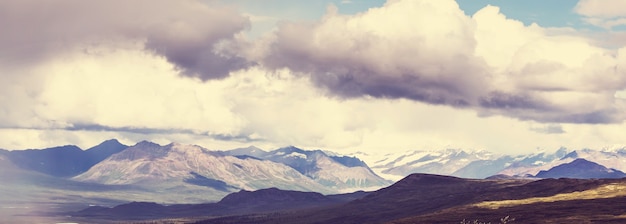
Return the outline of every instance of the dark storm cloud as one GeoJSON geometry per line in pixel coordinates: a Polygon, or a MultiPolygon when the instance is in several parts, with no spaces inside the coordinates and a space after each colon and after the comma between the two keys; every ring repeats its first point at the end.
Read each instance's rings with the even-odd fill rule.
{"type": "Polygon", "coordinates": [[[624,120],[624,111],[617,111],[613,109],[607,109],[599,111],[594,111],[587,113],[578,113],[570,114],[564,113],[560,115],[555,116],[552,120],[557,122],[568,123],[580,123],[605,124],[616,123],[620,122],[624,120]]]}
{"type": "Polygon", "coordinates": [[[151,40],[147,43],[147,47],[157,53],[166,57],[168,61],[176,65],[183,75],[200,78],[200,79],[205,81],[211,79],[215,79],[227,77],[231,71],[234,71],[250,67],[253,63],[249,62],[244,58],[233,54],[229,55],[217,53],[213,51],[213,47],[210,42],[204,43],[198,43],[190,46],[173,48],[169,47],[176,44],[151,40]]]}
{"type": "Polygon", "coordinates": [[[452,31],[451,41],[462,47],[449,51],[437,47],[446,43],[428,43],[422,40],[421,35],[427,35],[427,31],[419,31],[415,34],[410,33],[412,42],[403,42],[394,40],[393,33],[377,35],[366,30],[346,31],[342,24],[335,28],[321,31],[324,23],[317,24],[303,23],[284,23],[276,33],[276,39],[269,46],[269,52],[263,60],[265,66],[274,69],[286,68],[304,75],[310,75],[311,79],[317,86],[327,90],[332,94],[339,97],[348,98],[367,96],[392,99],[404,98],[433,104],[466,107],[476,103],[476,96],[487,90],[487,78],[483,72],[484,63],[472,55],[473,39],[462,31],[452,31]],[[336,35],[339,39],[330,39],[336,35]]]}
{"type": "Polygon", "coordinates": [[[102,45],[114,47],[134,42],[145,42],[146,49],[164,57],[180,69],[182,74],[201,78],[203,80],[223,78],[231,71],[245,68],[251,64],[228,48],[235,41],[234,35],[250,26],[249,21],[235,10],[216,5],[208,5],[195,1],[140,0],[128,1],[117,0],[105,1],[60,0],[56,1],[46,0],[40,1],[32,0],[0,1],[0,26],[3,30],[0,36],[0,65],[11,66],[23,66],[88,45],[102,45]]]}
{"type": "Polygon", "coordinates": [[[408,74],[395,77],[388,77],[377,75],[369,71],[351,71],[345,74],[327,73],[320,75],[313,75],[312,79],[316,85],[327,89],[336,95],[347,98],[366,96],[370,96],[380,98],[396,99],[403,98],[435,104],[442,104],[463,107],[470,105],[469,100],[472,100],[462,93],[463,89],[456,89],[458,86],[436,81],[423,81],[418,77],[408,74]],[[369,73],[369,75],[364,75],[364,73],[369,73]]]}
{"type": "Polygon", "coordinates": [[[547,102],[535,99],[532,96],[524,94],[517,94],[507,93],[499,91],[492,91],[486,97],[481,97],[479,105],[480,107],[490,109],[528,109],[546,111],[555,110],[547,102]]]}

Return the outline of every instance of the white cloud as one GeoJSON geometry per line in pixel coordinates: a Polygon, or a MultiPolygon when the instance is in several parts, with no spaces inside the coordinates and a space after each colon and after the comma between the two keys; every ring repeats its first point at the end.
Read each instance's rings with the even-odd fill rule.
{"type": "Polygon", "coordinates": [[[141,49],[118,49],[112,51],[104,50],[98,54],[87,55],[78,53],[66,58],[61,57],[41,67],[40,73],[46,74],[45,84],[38,98],[40,103],[34,106],[39,116],[46,120],[63,120],[71,124],[102,124],[114,127],[138,127],[203,130],[210,130],[230,133],[240,125],[237,118],[228,111],[227,97],[218,92],[223,86],[217,83],[204,83],[191,79],[180,79],[174,67],[161,57],[142,52],[141,49]]]}
{"type": "Polygon", "coordinates": [[[607,29],[611,29],[617,26],[626,25],[626,1],[620,0],[580,0],[577,4],[575,8],[575,12],[586,17],[582,19],[588,23],[593,25],[607,29]]]}
{"type": "Polygon", "coordinates": [[[480,73],[482,65],[474,55],[473,25],[471,19],[465,16],[454,1],[390,1],[383,7],[370,9],[366,13],[350,16],[337,14],[335,10],[330,10],[319,23],[287,23],[280,27],[264,61],[264,65],[274,68],[287,67],[298,72],[311,73],[316,84],[338,95],[345,97],[356,97],[364,95],[379,97],[399,98],[404,97],[437,104],[448,104],[462,106],[475,103],[476,95],[485,89],[485,76],[480,73]]]}
{"type": "Polygon", "coordinates": [[[473,108],[482,115],[501,114],[519,119],[546,122],[598,123],[622,122],[624,118],[622,102],[614,100],[614,92],[626,88],[626,71],[620,60],[625,56],[622,52],[597,46],[587,39],[565,32],[557,32],[534,25],[524,26],[521,22],[506,18],[497,7],[487,6],[470,18],[461,11],[454,0],[443,1],[397,0],[356,15],[340,15],[331,8],[321,21],[314,23],[287,23],[279,28],[267,46],[263,64],[271,68],[287,68],[311,77],[317,85],[340,97],[353,98],[368,96],[379,98],[403,98],[433,104],[465,108],[473,108]]]}
{"type": "MultiPolygon", "coordinates": [[[[32,100],[36,105],[13,103],[5,106],[17,109],[35,109],[41,117],[35,120],[54,119],[68,125],[78,122],[90,122],[108,127],[133,126],[167,130],[172,132],[138,132],[118,130],[45,128],[30,128],[25,123],[20,129],[10,128],[0,129],[0,147],[12,149],[46,147],[58,145],[73,144],[86,148],[110,138],[117,138],[129,145],[144,139],[166,144],[172,141],[198,144],[211,149],[226,149],[253,144],[268,149],[288,145],[310,148],[322,148],[340,152],[363,151],[401,151],[413,149],[442,149],[448,147],[470,149],[486,149],[499,152],[520,153],[537,148],[555,149],[560,146],[577,147],[607,143],[616,144],[621,141],[620,130],[626,127],[622,125],[601,126],[589,125],[561,125],[566,134],[548,135],[534,131],[532,127],[543,127],[539,123],[516,120],[502,116],[478,117],[470,110],[461,110],[445,106],[435,106],[412,101],[369,98],[342,99],[324,94],[305,77],[295,76],[288,69],[272,73],[259,67],[234,73],[228,78],[205,83],[178,77],[166,60],[134,49],[118,50],[112,52],[104,51],[98,57],[79,54],[71,58],[63,58],[45,65],[39,72],[47,72],[50,79],[32,100]],[[201,133],[224,131],[236,135],[251,136],[261,140],[252,142],[218,139],[201,133]],[[196,130],[199,134],[176,131],[181,130],[196,130]]],[[[11,119],[20,120],[30,117],[24,115],[11,119]]]]}
{"type": "MultiPolygon", "coordinates": [[[[28,76],[7,76],[8,80],[15,80],[9,88],[0,88],[0,101],[2,105],[0,124],[3,129],[32,133],[39,131],[49,133],[56,131],[67,134],[74,129],[76,133],[91,132],[96,136],[100,132],[121,132],[127,130],[126,136],[133,134],[147,136],[151,133],[157,135],[178,134],[199,135],[195,138],[217,136],[235,136],[244,124],[241,118],[229,111],[232,105],[224,90],[230,88],[231,82],[209,82],[205,83],[195,79],[179,77],[175,67],[162,57],[146,52],[139,46],[124,48],[89,47],[62,55],[33,67],[28,70],[28,76]]],[[[77,139],[59,138],[58,142],[63,140],[84,146],[83,138],[77,139]]],[[[47,138],[40,141],[30,141],[33,145],[46,144],[47,138]]],[[[95,143],[87,140],[87,145],[95,143]]],[[[124,136],[119,134],[112,137],[124,136]]]]}
{"type": "Polygon", "coordinates": [[[580,14],[585,16],[592,17],[600,17],[607,18],[622,17],[626,16],[626,2],[622,0],[580,0],[575,7],[575,11],[580,14]]]}
{"type": "Polygon", "coordinates": [[[248,27],[249,21],[233,9],[214,4],[210,6],[195,0],[185,1],[149,0],[129,1],[116,0],[91,2],[76,0],[44,1],[26,0],[22,1],[0,1],[0,25],[4,31],[0,38],[0,46],[4,50],[0,53],[1,63],[7,66],[24,66],[54,57],[77,45],[90,44],[104,44],[132,42],[143,42],[145,50],[164,56],[168,61],[176,65],[183,74],[200,78],[206,80],[226,77],[230,71],[247,67],[249,63],[228,49],[228,43],[235,41],[233,36],[248,27]]]}

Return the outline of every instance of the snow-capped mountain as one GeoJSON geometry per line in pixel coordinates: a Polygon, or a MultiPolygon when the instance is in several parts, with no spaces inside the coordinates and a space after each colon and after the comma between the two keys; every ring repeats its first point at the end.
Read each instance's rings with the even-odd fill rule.
{"type": "Polygon", "coordinates": [[[548,170],[559,165],[569,163],[580,158],[597,163],[610,169],[626,171],[626,148],[612,147],[599,150],[586,149],[578,150],[569,150],[565,148],[561,148],[552,153],[542,152],[516,156],[496,154],[484,151],[466,151],[458,149],[451,149],[427,151],[411,151],[403,153],[379,155],[360,152],[351,154],[365,160],[376,173],[388,179],[397,180],[412,173],[425,173],[447,175],[468,178],[484,178],[495,175],[501,174],[509,176],[534,176],[543,170],[548,170]]]}
{"type": "Polygon", "coordinates": [[[425,173],[466,177],[479,178],[487,177],[490,170],[495,170],[494,173],[501,170],[505,167],[507,160],[499,160],[499,156],[486,151],[479,151],[469,152],[458,149],[446,149],[439,151],[413,151],[397,154],[387,154],[382,156],[359,152],[361,153],[350,154],[365,159],[367,163],[371,166],[373,170],[389,179],[397,180],[414,173],[425,173]]]}
{"type": "Polygon", "coordinates": [[[75,180],[108,184],[135,184],[147,186],[160,185],[167,183],[168,187],[189,187],[189,185],[201,185],[217,190],[229,192],[240,189],[249,190],[254,190],[273,187],[284,189],[330,193],[335,191],[321,185],[288,166],[280,163],[248,157],[244,158],[222,155],[218,152],[210,151],[198,146],[174,143],[164,146],[149,142],[140,142],[140,143],[112,156],[93,167],[86,172],[74,178],[75,180]]]}
{"type": "Polygon", "coordinates": [[[562,147],[553,154],[538,154],[524,157],[520,157],[512,164],[498,173],[513,176],[532,176],[536,175],[543,170],[547,170],[560,165],[570,163],[577,159],[584,159],[598,164],[610,169],[622,170],[626,170],[626,151],[622,149],[608,151],[585,149],[570,151],[562,147]]]}
{"type": "Polygon", "coordinates": [[[320,184],[341,192],[346,192],[361,189],[375,189],[389,185],[391,183],[377,175],[362,161],[358,158],[334,154],[330,155],[326,152],[321,150],[304,150],[291,146],[289,147],[281,148],[270,152],[266,152],[254,147],[231,150],[222,153],[235,156],[250,156],[283,164],[289,166],[320,184]]]}
{"type": "Polygon", "coordinates": [[[549,169],[554,166],[573,161],[571,160],[561,160],[570,152],[565,148],[560,148],[552,153],[544,152],[540,152],[517,156],[506,166],[506,168],[497,173],[509,176],[532,176],[536,175],[540,171],[549,169]]]}

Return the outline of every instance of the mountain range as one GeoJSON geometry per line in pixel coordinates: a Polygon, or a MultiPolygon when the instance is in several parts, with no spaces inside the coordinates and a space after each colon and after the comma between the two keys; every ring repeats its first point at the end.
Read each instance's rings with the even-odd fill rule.
{"type": "MultiPolygon", "coordinates": [[[[397,180],[413,173],[427,173],[470,178],[486,178],[495,175],[517,177],[548,177],[543,173],[560,165],[569,164],[578,159],[583,159],[603,167],[603,173],[618,173],[626,170],[626,148],[597,150],[587,149],[577,150],[559,149],[552,153],[543,152],[524,155],[501,155],[485,151],[466,151],[458,149],[450,149],[431,151],[412,151],[395,154],[378,154],[356,153],[343,156],[323,150],[305,150],[292,146],[266,151],[253,146],[223,151],[210,150],[197,146],[174,143],[164,146],[145,141],[129,147],[111,139],[86,150],[71,145],[55,147],[40,150],[34,149],[9,151],[0,149],[0,155],[18,168],[61,178],[70,178],[76,181],[106,184],[128,184],[151,185],[150,182],[177,179],[173,182],[202,187],[224,192],[233,192],[241,189],[252,190],[274,187],[295,190],[308,190],[326,193],[338,193],[366,189],[375,189],[389,185],[391,180],[397,180]]],[[[579,173],[570,175],[561,171],[561,177],[605,177],[599,173],[580,174],[587,169],[580,169],[579,173]]],[[[571,170],[583,163],[573,163],[566,170],[571,170]]]]}
{"type": "MultiPolygon", "coordinates": [[[[626,148],[594,150],[590,149],[572,150],[562,148],[552,153],[536,153],[525,155],[501,155],[484,151],[466,151],[458,149],[451,149],[436,151],[413,151],[397,154],[380,155],[361,153],[343,155],[323,150],[305,150],[292,146],[266,151],[253,146],[229,150],[210,150],[199,146],[176,143],[165,145],[144,141],[129,147],[115,140],[108,140],[85,151],[75,146],[62,146],[43,149],[15,150],[0,150],[0,178],[4,181],[0,188],[0,203],[13,207],[17,205],[50,214],[52,208],[63,210],[93,205],[88,215],[98,216],[105,215],[118,205],[134,201],[149,201],[150,203],[135,203],[123,208],[151,206],[164,214],[172,214],[171,210],[161,209],[160,205],[185,204],[198,209],[197,204],[215,202],[223,206],[226,198],[242,200],[253,197],[263,202],[274,198],[279,201],[256,204],[248,200],[247,210],[230,207],[220,214],[215,207],[216,215],[246,214],[251,211],[271,211],[262,208],[288,209],[311,209],[315,207],[352,205],[340,208],[356,214],[363,210],[391,209],[398,210],[398,214],[379,214],[394,218],[407,218],[401,214],[405,208],[412,211],[422,209],[425,213],[411,213],[417,215],[458,205],[442,199],[431,198],[423,193],[429,192],[435,195],[440,191],[456,201],[475,202],[471,197],[459,196],[471,192],[496,191],[504,186],[524,184],[545,178],[580,178],[592,181],[599,178],[626,178],[626,148]],[[398,189],[416,176],[412,173],[438,174],[420,177],[420,183],[432,183],[434,187],[415,192],[409,188],[404,191],[444,203],[431,208],[425,204],[418,209],[409,204],[401,208],[382,206],[393,203],[399,204],[412,196],[401,194],[396,195],[382,194],[393,199],[388,201],[367,201],[386,191],[393,181],[409,176],[391,187],[398,189]],[[320,192],[313,194],[304,194],[311,204],[301,203],[303,207],[289,203],[303,196],[294,192],[320,192]],[[380,207],[357,207],[361,203],[382,203],[380,207]],[[374,191],[371,193],[343,194],[359,190],[374,191]],[[299,196],[281,196],[285,190],[299,196]],[[497,183],[495,188],[487,183],[497,183]]],[[[558,186],[562,186],[580,183],[560,181],[558,186]]],[[[329,221],[345,222],[340,217],[329,221]]],[[[0,209],[2,217],[10,217],[2,213],[8,210],[0,209]]],[[[373,219],[366,214],[362,221],[373,219]]],[[[323,211],[333,215],[334,209],[323,211]]],[[[15,220],[0,219],[1,223],[15,220]]]]}
{"type": "MultiPolygon", "coordinates": [[[[42,197],[35,192],[57,191],[58,196],[74,195],[89,204],[95,201],[83,199],[92,198],[96,195],[115,201],[147,200],[164,203],[195,203],[219,200],[229,193],[245,190],[251,191],[275,187],[283,189],[335,194],[366,189],[376,189],[387,186],[392,183],[377,175],[362,161],[353,157],[329,155],[320,150],[304,150],[291,146],[269,152],[253,147],[222,151],[205,149],[199,146],[174,143],[163,145],[145,141],[129,146],[124,145],[115,140],[109,140],[86,150],[74,146],[63,146],[44,149],[14,150],[0,150],[0,164],[4,169],[0,171],[0,175],[13,178],[12,188],[0,189],[8,194],[19,192],[25,198],[33,198],[42,197]],[[24,192],[18,183],[28,183],[32,191],[24,192]],[[103,194],[101,190],[108,187],[115,190],[103,194]]],[[[67,201],[74,201],[76,197],[67,197],[67,201]]]]}
{"type": "MultiPolygon", "coordinates": [[[[590,149],[572,150],[561,148],[552,153],[542,152],[524,155],[501,155],[486,151],[466,151],[458,149],[450,149],[434,151],[412,151],[394,154],[373,154],[361,152],[350,154],[364,160],[376,173],[390,180],[397,180],[413,173],[427,173],[454,176],[468,178],[485,178],[496,175],[504,175],[514,177],[534,177],[542,171],[547,171],[557,166],[571,163],[578,159],[583,159],[597,164],[608,170],[604,172],[613,172],[609,170],[621,171],[626,170],[626,148],[594,150],[590,149]]],[[[563,177],[579,178],[584,176],[588,178],[603,178],[604,174],[595,174],[591,173],[583,175],[562,173],[563,177]]],[[[581,163],[570,164],[567,169],[585,165],[581,163]]],[[[578,169],[583,173],[586,169],[578,169]]]]}
{"type": "Polygon", "coordinates": [[[157,196],[163,191],[177,192],[182,194],[160,202],[194,202],[218,200],[229,193],[241,190],[255,190],[276,187],[288,190],[311,191],[329,194],[344,193],[359,190],[373,190],[387,186],[393,181],[417,172],[471,178],[485,178],[496,175],[500,178],[523,178],[534,177],[541,178],[560,177],[583,178],[620,178],[626,168],[626,149],[620,148],[609,150],[570,150],[561,148],[551,154],[543,152],[524,155],[500,155],[485,151],[466,151],[458,149],[450,149],[435,151],[410,151],[405,153],[380,155],[361,153],[349,154],[345,156],[322,150],[305,150],[292,146],[266,151],[253,146],[228,150],[210,150],[199,146],[174,143],[163,146],[145,141],[129,147],[113,139],[85,150],[69,145],[37,150],[0,150],[0,166],[11,166],[3,172],[19,170],[29,171],[25,176],[32,176],[34,172],[75,182],[121,186],[130,185],[151,191],[142,198],[157,196]],[[192,201],[193,195],[205,195],[192,201]]]}
{"type": "MultiPolygon", "coordinates": [[[[210,151],[198,146],[173,143],[168,145],[162,146],[149,142],[141,142],[121,152],[113,155],[90,169],[86,172],[73,178],[78,181],[108,184],[134,184],[148,187],[153,186],[168,189],[184,189],[196,186],[190,189],[209,189],[213,191],[225,191],[221,195],[241,189],[251,190],[275,187],[305,191],[328,192],[329,190],[285,164],[250,157],[242,158],[231,156],[224,156],[217,152],[210,151]]],[[[220,192],[210,192],[215,195],[220,192]]]]}
{"type": "Polygon", "coordinates": [[[236,149],[222,152],[226,155],[236,156],[244,158],[249,156],[287,165],[324,186],[339,190],[346,189],[350,191],[361,189],[376,189],[380,187],[389,185],[391,182],[379,177],[368,167],[366,163],[355,157],[329,155],[325,152],[320,150],[307,151],[291,146],[267,152],[255,147],[236,149]]]}

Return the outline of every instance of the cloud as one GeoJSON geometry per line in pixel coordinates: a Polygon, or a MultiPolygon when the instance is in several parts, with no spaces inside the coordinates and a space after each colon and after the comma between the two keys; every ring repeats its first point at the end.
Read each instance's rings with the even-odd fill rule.
{"type": "Polygon", "coordinates": [[[0,147],[11,149],[40,148],[69,144],[76,144],[83,148],[91,147],[107,139],[116,138],[129,145],[146,139],[163,145],[172,142],[196,144],[212,149],[229,149],[252,144],[268,150],[291,144],[312,149],[321,148],[341,152],[361,151],[370,152],[395,152],[409,150],[435,150],[451,147],[467,149],[486,149],[497,152],[520,153],[537,147],[555,149],[561,146],[574,147],[602,146],[623,141],[622,131],[626,125],[605,125],[561,124],[567,133],[552,135],[534,132],[529,127],[541,127],[545,124],[516,120],[501,116],[477,117],[472,110],[461,110],[447,106],[435,106],[405,99],[388,99],[368,97],[343,99],[328,96],[320,89],[314,86],[308,77],[295,75],[288,70],[269,72],[259,66],[233,73],[225,79],[203,82],[178,77],[174,67],[163,58],[143,52],[139,46],[134,50],[100,50],[94,55],[76,51],[74,56],[60,57],[41,66],[32,72],[47,74],[48,79],[41,87],[23,82],[24,89],[39,88],[34,95],[25,94],[26,101],[12,101],[1,104],[2,111],[28,111],[32,113],[0,114],[0,119],[13,122],[14,126],[0,128],[0,147]]]}
{"type": "Polygon", "coordinates": [[[227,134],[217,133],[204,132],[192,129],[161,129],[145,127],[131,127],[127,126],[119,127],[112,127],[103,125],[95,124],[73,124],[69,127],[64,128],[64,130],[73,131],[105,132],[121,132],[137,134],[152,135],[168,135],[177,134],[192,135],[204,137],[222,141],[230,141],[246,143],[251,143],[260,141],[264,140],[252,136],[227,134]]]}
{"type": "Polygon", "coordinates": [[[281,68],[286,67],[297,72],[309,73],[316,84],[341,97],[356,97],[367,95],[383,98],[408,98],[435,104],[442,104],[464,106],[475,103],[472,96],[485,88],[485,76],[481,74],[481,63],[472,53],[474,44],[471,29],[471,19],[466,17],[454,2],[438,3],[423,1],[393,1],[386,4],[383,8],[371,9],[367,13],[354,16],[339,15],[331,9],[321,22],[315,24],[291,23],[283,25],[276,34],[276,40],[270,47],[270,51],[264,61],[265,65],[272,68],[281,68]],[[434,25],[433,20],[439,20],[445,27],[434,25]]]}
{"type": "Polygon", "coordinates": [[[235,35],[249,26],[249,20],[233,9],[217,5],[208,5],[195,1],[177,1],[155,0],[123,1],[119,0],[107,1],[87,1],[73,0],[49,1],[23,0],[25,1],[0,1],[0,25],[4,31],[0,39],[0,46],[3,50],[0,54],[1,63],[5,66],[17,66],[34,63],[65,53],[69,49],[82,47],[86,45],[110,45],[115,48],[126,43],[142,43],[146,51],[162,56],[175,65],[183,74],[199,78],[203,80],[224,78],[231,71],[248,67],[251,63],[239,56],[230,48],[236,40],[235,35]]]}
{"type": "Polygon", "coordinates": [[[585,123],[605,123],[622,122],[626,116],[621,112],[625,107],[624,102],[614,97],[615,92],[626,88],[626,47],[619,50],[607,49],[594,45],[587,38],[543,28],[535,24],[527,26],[518,21],[506,18],[497,7],[487,6],[471,17],[466,16],[452,0],[440,1],[399,0],[387,2],[384,6],[356,15],[340,15],[332,5],[325,16],[319,22],[294,22],[282,24],[276,32],[261,43],[265,45],[264,53],[258,54],[263,65],[271,69],[289,69],[301,75],[310,77],[313,82],[331,95],[346,99],[368,97],[391,99],[407,99],[437,105],[442,105],[475,110],[482,116],[503,115],[525,120],[546,122],[585,123]]]}
{"type": "Polygon", "coordinates": [[[617,26],[626,25],[626,2],[619,0],[580,0],[575,7],[574,11],[580,15],[585,16],[584,21],[590,24],[607,29],[611,29],[617,26]]]}
{"type": "Polygon", "coordinates": [[[194,130],[199,133],[208,133],[230,135],[235,133],[242,124],[241,119],[229,111],[230,106],[227,98],[221,92],[229,83],[204,83],[197,80],[180,78],[175,67],[164,58],[142,51],[142,45],[124,49],[88,48],[90,53],[82,51],[72,51],[29,68],[32,75],[27,76],[23,81],[14,83],[12,88],[0,89],[0,102],[3,106],[0,112],[0,124],[4,127],[11,127],[45,129],[67,129],[82,124],[94,124],[110,127],[143,127],[153,130],[169,129],[174,130],[194,130]]]}
{"type": "Polygon", "coordinates": [[[626,16],[626,2],[619,0],[580,0],[575,7],[574,11],[584,16],[593,17],[602,17],[607,18],[622,17],[626,16]]]}

